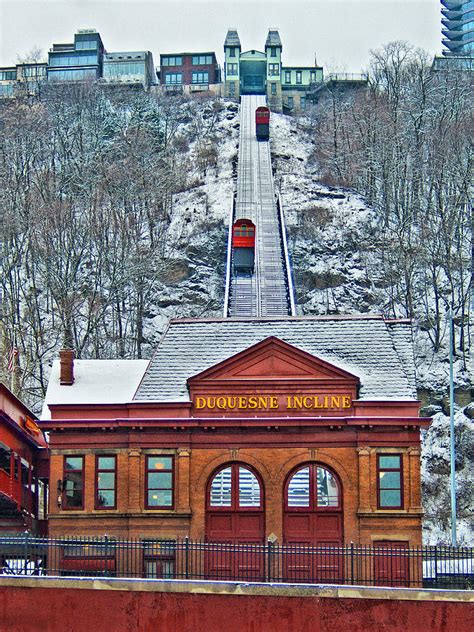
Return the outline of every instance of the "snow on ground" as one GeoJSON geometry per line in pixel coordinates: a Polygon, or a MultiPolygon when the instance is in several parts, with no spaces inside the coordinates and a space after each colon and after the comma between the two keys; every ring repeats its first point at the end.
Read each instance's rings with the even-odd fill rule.
{"type": "MultiPolygon", "coordinates": [[[[450,495],[450,419],[445,414],[439,412],[434,415],[430,428],[423,432],[422,453],[422,492],[425,515],[423,530],[424,544],[450,543],[451,516],[450,495]]],[[[466,414],[466,409],[456,409],[455,418],[456,458],[457,513],[460,517],[457,521],[457,544],[472,545],[474,536],[474,487],[472,478],[474,469],[474,423],[466,414]]]]}
{"type": "Polygon", "coordinates": [[[276,189],[280,192],[288,230],[288,239],[292,260],[299,312],[304,314],[363,313],[378,311],[375,307],[383,301],[379,287],[383,282],[378,273],[377,259],[373,252],[373,239],[376,223],[375,213],[367,207],[362,197],[353,191],[326,186],[320,182],[317,166],[311,160],[313,144],[299,127],[298,119],[275,114],[272,118],[272,149],[276,189]]]}
{"type": "MultiPolygon", "coordinates": [[[[157,303],[148,321],[148,337],[151,342],[150,351],[159,339],[169,319],[175,317],[218,316],[222,315],[225,274],[227,231],[234,193],[234,169],[237,160],[239,129],[238,107],[234,102],[223,102],[223,109],[219,114],[219,119],[207,142],[210,147],[215,147],[217,154],[215,164],[204,166],[191,179],[191,187],[173,196],[171,233],[175,247],[169,258],[175,257],[177,272],[175,281],[169,277],[164,280],[157,303]]],[[[195,162],[201,146],[198,141],[190,141],[190,154],[195,162]]],[[[203,107],[211,107],[210,102],[203,107]]]]}

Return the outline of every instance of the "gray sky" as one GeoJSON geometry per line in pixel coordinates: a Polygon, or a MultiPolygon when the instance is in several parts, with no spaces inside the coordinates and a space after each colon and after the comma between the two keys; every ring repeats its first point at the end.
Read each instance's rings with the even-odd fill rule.
{"type": "Polygon", "coordinates": [[[215,50],[220,64],[223,60],[223,43],[228,27],[237,27],[243,50],[263,50],[268,27],[278,27],[283,45],[283,64],[288,65],[313,65],[315,53],[317,61],[330,71],[358,72],[366,66],[370,50],[390,41],[403,39],[434,54],[441,52],[440,0],[289,0],[285,1],[263,0],[216,0],[208,2],[197,0],[0,0],[0,65],[14,64],[36,45],[45,55],[53,43],[71,42],[78,28],[94,28],[100,32],[106,48],[110,52],[128,50],[151,50],[158,66],[160,53],[215,50]]]}

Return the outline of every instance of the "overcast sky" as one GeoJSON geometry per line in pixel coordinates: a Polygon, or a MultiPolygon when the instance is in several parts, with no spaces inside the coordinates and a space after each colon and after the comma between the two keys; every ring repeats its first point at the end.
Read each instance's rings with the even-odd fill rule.
{"type": "Polygon", "coordinates": [[[370,50],[390,41],[402,39],[425,49],[432,54],[441,52],[440,0],[286,0],[216,0],[208,2],[195,0],[0,0],[0,65],[14,64],[34,47],[41,48],[45,57],[52,43],[71,42],[77,29],[94,28],[99,31],[108,51],[151,50],[158,66],[160,53],[215,50],[219,63],[223,63],[223,44],[228,27],[237,27],[243,50],[263,50],[268,27],[278,27],[283,45],[283,64],[288,65],[313,65],[315,57],[326,70],[356,72],[366,67],[370,50]]]}

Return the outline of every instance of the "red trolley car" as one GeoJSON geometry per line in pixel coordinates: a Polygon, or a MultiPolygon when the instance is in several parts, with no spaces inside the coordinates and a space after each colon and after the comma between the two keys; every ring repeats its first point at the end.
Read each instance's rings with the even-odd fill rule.
{"type": "Polygon", "coordinates": [[[256,123],[256,134],[257,140],[269,140],[269,134],[270,112],[268,107],[264,106],[261,106],[256,109],[255,117],[256,123]]]}
{"type": "Polygon", "coordinates": [[[234,222],[232,236],[233,258],[233,267],[236,272],[252,272],[254,268],[255,256],[255,225],[250,219],[239,219],[234,222]]]}

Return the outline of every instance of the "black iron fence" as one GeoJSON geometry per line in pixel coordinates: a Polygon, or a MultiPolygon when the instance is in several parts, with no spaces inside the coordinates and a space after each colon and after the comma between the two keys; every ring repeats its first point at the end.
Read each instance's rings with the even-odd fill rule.
{"type": "Polygon", "coordinates": [[[0,574],[31,576],[67,576],[241,581],[250,582],[278,582],[439,588],[470,589],[474,586],[474,549],[469,547],[434,546],[430,547],[408,547],[401,544],[382,543],[378,546],[323,546],[259,544],[221,543],[194,541],[187,538],[175,540],[148,539],[124,540],[109,538],[34,538],[27,535],[19,537],[0,537],[0,574]]]}

